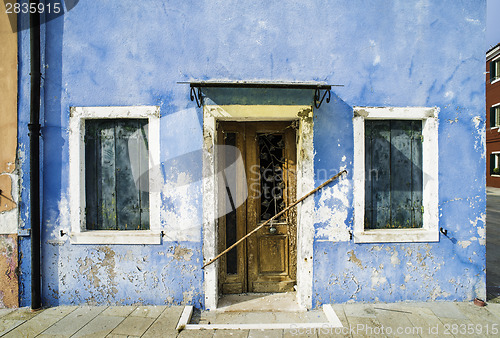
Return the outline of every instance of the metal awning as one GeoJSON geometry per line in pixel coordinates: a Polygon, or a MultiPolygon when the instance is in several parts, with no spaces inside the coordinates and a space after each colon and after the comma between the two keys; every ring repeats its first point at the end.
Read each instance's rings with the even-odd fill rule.
{"type": "Polygon", "coordinates": [[[252,88],[275,89],[291,89],[314,90],[314,104],[316,108],[320,107],[327,94],[326,102],[330,103],[331,93],[330,91],[332,86],[344,86],[342,85],[331,85],[319,82],[278,82],[256,81],[192,81],[188,82],[177,82],[181,84],[189,84],[191,89],[190,94],[191,101],[196,101],[198,107],[202,107],[202,98],[201,88],[252,88]],[[321,97],[321,91],[324,90],[324,93],[321,97]]]}

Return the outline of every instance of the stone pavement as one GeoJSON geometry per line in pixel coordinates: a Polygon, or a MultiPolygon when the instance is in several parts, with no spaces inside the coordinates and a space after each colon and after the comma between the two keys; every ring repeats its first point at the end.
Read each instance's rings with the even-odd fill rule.
{"type": "Polygon", "coordinates": [[[489,302],[500,302],[500,188],[487,187],[486,228],[486,270],[487,298],[489,302]]]}
{"type": "MultiPolygon", "coordinates": [[[[28,308],[0,310],[0,336],[5,337],[174,337],[295,337],[329,337],[333,336],[352,337],[442,337],[484,337],[500,335],[500,304],[491,303],[484,307],[478,307],[469,302],[431,302],[427,303],[364,304],[360,303],[336,305],[332,306],[344,327],[339,328],[270,330],[184,330],[177,334],[175,328],[183,309],[182,306],[169,307],[161,306],[112,306],[108,307],[70,306],[60,306],[32,313],[28,308]]],[[[310,318],[310,312],[290,313],[251,313],[225,313],[217,319],[231,323],[239,321],[243,318],[251,318],[254,323],[269,321],[270,315],[275,322],[290,321],[293,316],[297,320],[310,318]]],[[[207,317],[207,313],[203,312],[198,318],[207,317]]],[[[211,318],[219,316],[212,313],[211,318]]]]}

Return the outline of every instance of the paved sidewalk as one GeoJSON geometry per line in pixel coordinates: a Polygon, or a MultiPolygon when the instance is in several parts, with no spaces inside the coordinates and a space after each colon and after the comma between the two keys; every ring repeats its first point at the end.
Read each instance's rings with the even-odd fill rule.
{"type": "MultiPolygon", "coordinates": [[[[68,306],[55,307],[33,313],[27,308],[12,310],[0,308],[0,336],[7,337],[174,337],[295,337],[328,337],[332,336],[353,337],[435,337],[439,336],[458,337],[483,337],[500,335],[500,304],[492,303],[482,309],[470,303],[433,302],[427,303],[366,304],[358,303],[354,304],[332,305],[344,328],[264,330],[184,330],[177,334],[175,328],[182,311],[182,306],[169,307],[161,306],[112,306],[108,307],[68,306]]],[[[292,313],[288,315],[284,312],[275,314],[265,313],[257,314],[233,313],[233,319],[245,319],[257,323],[272,315],[276,323],[294,316],[304,319],[311,313],[292,313]]],[[[225,313],[226,319],[231,322],[230,317],[225,313]]]]}
{"type": "Polygon", "coordinates": [[[486,191],[487,195],[489,195],[500,196],[500,188],[490,187],[486,187],[486,191]]]}
{"type": "Polygon", "coordinates": [[[486,282],[488,297],[487,295],[488,302],[500,302],[500,188],[487,187],[486,227],[486,282]]]}

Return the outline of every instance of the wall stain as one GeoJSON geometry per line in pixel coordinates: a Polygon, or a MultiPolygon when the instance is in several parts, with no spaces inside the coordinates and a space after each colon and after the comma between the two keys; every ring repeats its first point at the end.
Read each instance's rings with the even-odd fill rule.
{"type": "Polygon", "coordinates": [[[17,268],[18,270],[17,243],[17,235],[0,235],[0,283],[1,287],[0,292],[0,308],[12,308],[18,306],[18,289],[19,285],[17,268]]]}
{"type": "Polygon", "coordinates": [[[364,265],[363,267],[361,260],[358,259],[354,253],[354,250],[349,250],[351,251],[348,251],[349,256],[348,260],[355,263],[359,268],[364,269],[364,265]]]}

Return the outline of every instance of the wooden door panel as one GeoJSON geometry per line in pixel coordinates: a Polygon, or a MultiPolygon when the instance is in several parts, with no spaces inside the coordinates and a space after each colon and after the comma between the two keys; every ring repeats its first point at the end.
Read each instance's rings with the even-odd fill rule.
{"type": "MultiPolygon", "coordinates": [[[[246,166],[249,183],[249,196],[247,204],[247,233],[295,201],[295,162],[296,158],[295,131],[291,126],[290,122],[263,122],[246,124],[246,166]],[[266,195],[270,190],[274,191],[272,201],[266,195]],[[271,170],[274,178],[269,179],[269,173],[265,171],[271,170]],[[260,182],[260,189],[255,189],[255,182],[260,182]],[[277,161],[269,161],[270,156],[277,161]],[[255,170],[256,165],[260,170],[255,170]]],[[[293,287],[296,283],[296,247],[289,245],[296,243],[296,220],[295,213],[285,213],[278,222],[271,225],[277,230],[272,234],[269,227],[264,228],[248,239],[247,249],[248,257],[248,284],[249,292],[278,292],[293,291],[293,287]]]]}
{"type": "MultiPolygon", "coordinates": [[[[234,161],[237,154],[229,148],[220,147],[217,157],[218,174],[218,189],[219,191],[218,210],[223,211],[218,220],[218,248],[220,252],[234,243],[246,234],[246,202],[241,205],[234,210],[231,210],[231,203],[244,199],[241,195],[246,191],[243,186],[247,184],[239,178],[243,176],[245,170],[243,165],[238,165],[236,172],[225,173],[224,169],[234,161]]],[[[247,291],[246,264],[246,242],[244,241],[225,255],[221,257],[219,264],[219,287],[223,294],[242,293],[247,291]]],[[[236,147],[240,152],[243,159],[245,154],[244,139],[244,130],[241,123],[231,122],[220,122],[217,144],[232,147],[236,147]]]]}
{"type": "Polygon", "coordinates": [[[269,235],[267,236],[260,236],[258,240],[259,274],[277,274],[286,275],[288,272],[287,266],[288,261],[287,257],[288,247],[287,235],[269,235]]]}
{"type": "Polygon", "coordinates": [[[257,293],[270,293],[285,292],[289,292],[294,291],[294,287],[296,284],[296,280],[279,280],[275,278],[277,280],[273,280],[273,278],[269,278],[267,281],[263,282],[256,281],[252,282],[252,292],[257,293]]]}
{"type": "MultiPolygon", "coordinates": [[[[246,203],[238,208],[235,213],[230,213],[219,218],[219,253],[235,241],[227,227],[236,225],[237,240],[295,201],[296,200],[296,131],[290,122],[219,122],[218,144],[227,144],[228,140],[240,150],[243,156],[248,196],[246,203]]],[[[275,231],[270,233],[270,227],[265,227],[238,246],[237,257],[228,255],[222,256],[219,267],[219,287],[223,293],[262,292],[280,292],[293,291],[296,283],[296,210],[290,210],[272,225],[275,231]]],[[[226,184],[219,179],[219,208],[225,208],[227,203],[226,184]]],[[[223,168],[226,160],[223,154],[219,154],[218,165],[223,168]]]]}

